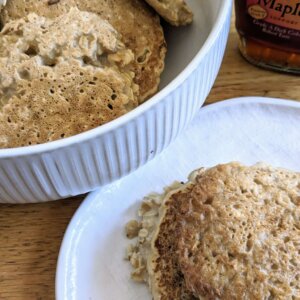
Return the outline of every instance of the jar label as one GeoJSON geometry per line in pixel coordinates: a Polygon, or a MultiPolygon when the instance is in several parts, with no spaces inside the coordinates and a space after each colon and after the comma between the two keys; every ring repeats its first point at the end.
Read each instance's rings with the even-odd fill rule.
{"type": "MultiPolygon", "coordinates": [[[[300,1],[298,0],[281,1],[275,0],[248,0],[247,3],[248,8],[247,8],[249,15],[253,18],[257,20],[263,20],[271,24],[277,25],[291,29],[300,30],[300,1]]],[[[276,28],[273,32],[276,33],[276,28]]]]}
{"type": "Polygon", "coordinates": [[[300,0],[236,0],[236,4],[239,12],[237,15],[237,23],[240,33],[269,45],[275,45],[280,48],[285,49],[289,48],[299,53],[300,51],[300,0]]]}

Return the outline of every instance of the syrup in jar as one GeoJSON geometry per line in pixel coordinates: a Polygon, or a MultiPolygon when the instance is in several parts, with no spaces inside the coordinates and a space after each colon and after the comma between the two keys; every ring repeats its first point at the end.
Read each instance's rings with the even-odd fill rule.
{"type": "Polygon", "coordinates": [[[240,37],[239,46],[242,55],[250,62],[256,65],[266,68],[300,74],[300,0],[235,0],[236,18],[236,26],[240,37]]]}

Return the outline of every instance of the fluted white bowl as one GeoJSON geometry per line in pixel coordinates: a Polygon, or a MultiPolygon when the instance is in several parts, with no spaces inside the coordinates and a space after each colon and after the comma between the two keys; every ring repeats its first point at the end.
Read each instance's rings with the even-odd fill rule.
{"type": "Polygon", "coordinates": [[[40,202],[59,199],[88,192],[128,174],[152,159],[165,148],[190,122],[205,100],[213,84],[220,67],[226,45],[229,30],[232,5],[232,0],[188,0],[196,16],[192,26],[177,28],[166,26],[166,37],[168,45],[168,51],[165,71],[162,77],[161,88],[160,92],[131,112],[105,125],[72,137],[44,144],[26,147],[0,150],[0,202],[7,203],[21,203],[40,202]]]}

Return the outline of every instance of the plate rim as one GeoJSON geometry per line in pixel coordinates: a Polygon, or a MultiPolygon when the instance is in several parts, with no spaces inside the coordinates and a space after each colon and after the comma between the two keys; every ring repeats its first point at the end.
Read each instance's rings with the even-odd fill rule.
{"type": "MultiPolygon", "coordinates": [[[[69,264],[67,263],[68,257],[66,254],[70,248],[72,248],[75,232],[74,228],[80,224],[80,217],[84,211],[87,211],[94,201],[102,191],[105,186],[90,193],[85,197],[80,205],[72,217],[65,231],[61,244],[59,252],[56,266],[55,283],[55,298],[58,300],[68,299],[66,296],[67,291],[65,282],[68,272],[67,272],[69,264]]],[[[196,116],[203,113],[234,106],[237,105],[256,105],[258,104],[276,106],[280,106],[300,109],[300,103],[295,100],[290,100],[286,99],[265,97],[259,97],[252,96],[248,97],[240,97],[232,98],[221,101],[211,104],[209,104],[201,108],[196,116]]]]}

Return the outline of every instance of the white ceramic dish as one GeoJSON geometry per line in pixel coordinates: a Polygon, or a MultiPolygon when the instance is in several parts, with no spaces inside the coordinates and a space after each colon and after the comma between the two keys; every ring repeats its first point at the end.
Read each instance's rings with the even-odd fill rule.
{"type": "Polygon", "coordinates": [[[161,91],[145,103],[133,111],[118,119],[103,126],[69,138],[45,144],[21,148],[0,150],[0,202],[9,203],[20,203],[39,202],[67,197],[84,193],[111,182],[131,172],[153,158],[165,148],[186,126],[191,120],[206,98],[212,86],[220,66],[226,44],[230,22],[232,0],[190,0],[189,2],[195,13],[195,20],[192,26],[181,28],[168,28],[166,34],[169,50],[166,63],[166,69],[162,77],[161,91]]]}
{"type": "Polygon", "coordinates": [[[296,102],[271,99],[255,98],[247,98],[238,100],[227,101],[205,107],[200,112],[197,117],[184,133],[182,133],[174,143],[154,160],[130,175],[90,194],[80,207],[74,216],[66,232],[61,248],[57,267],[56,282],[56,294],[57,300],[80,300],[84,299],[99,300],[147,300],[151,298],[145,285],[133,283],[129,278],[130,268],[129,263],[124,260],[125,248],[130,242],[125,238],[124,229],[126,222],[136,217],[136,212],[143,197],[151,192],[162,192],[163,188],[176,180],[186,181],[188,174],[193,170],[201,166],[211,166],[221,163],[235,160],[248,164],[253,164],[259,161],[264,161],[276,166],[284,167],[300,171],[299,151],[300,147],[300,104],[296,102]]]}

